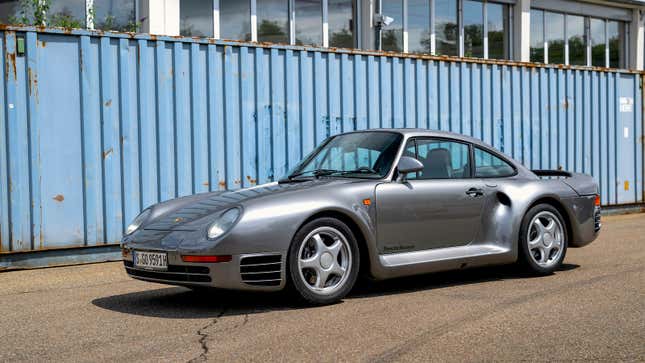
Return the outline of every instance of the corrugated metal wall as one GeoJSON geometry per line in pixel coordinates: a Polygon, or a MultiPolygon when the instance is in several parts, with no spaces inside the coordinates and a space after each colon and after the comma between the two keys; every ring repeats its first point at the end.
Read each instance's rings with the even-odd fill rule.
{"type": "Polygon", "coordinates": [[[525,65],[464,62],[434,58],[395,57],[379,54],[232,43],[155,37],[54,30],[36,31],[32,28],[3,28],[0,32],[3,83],[0,93],[0,253],[63,247],[92,246],[119,242],[124,227],[145,206],[174,197],[211,190],[242,188],[278,178],[326,136],[348,130],[383,127],[417,127],[448,130],[478,137],[533,168],[573,170],[593,174],[601,184],[603,205],[643,202],[642,75],[638,73],[533,67],[525,65]],[[25,48],[21,53],[20,38],[24,38],[25,48]]]}

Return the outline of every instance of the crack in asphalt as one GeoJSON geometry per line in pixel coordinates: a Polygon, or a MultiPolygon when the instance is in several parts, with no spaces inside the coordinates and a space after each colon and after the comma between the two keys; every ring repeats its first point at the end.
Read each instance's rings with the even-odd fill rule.
{"type": "Polygon", "coordinates": [[[226,310],[224,307],[220,313],[207,324],[197,330],[196,334],[201,338],[198,341],[201,347],[202,351],[198,357],[189,360],[189,363],[199,362],[203,362],[207,360],[207,356],[209,352],[207,341],[208,336],[209,338],[209,333],[206,332],[206,330],[215,325],[218,321],[218,319],[222,317],[226,310]]]}
{"type": "MultiPolygon", "coordinates": [[[[220,318],[224,315],[227,310],[225,307],[220,313],[207,324],[200,328],[196,333],[200,337],[199,342],[202,351],[199,356],[188,361],[188,363],[203,362],[207,361],[208,355],[210,351],[208,345],[208,339],[211,333],[208,333],[207,330],[216,325],[220,318]]],[[[234,330],[239,328],[247,324],[249,319],[249,315],[248,313],[244,315],[244,320],[240,323],[234,326],[229,330],[234,330]]]]}

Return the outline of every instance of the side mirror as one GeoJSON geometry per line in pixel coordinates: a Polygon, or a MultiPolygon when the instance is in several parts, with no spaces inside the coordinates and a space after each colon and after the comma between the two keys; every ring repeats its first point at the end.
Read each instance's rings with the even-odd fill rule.
{"type": "Polygon", "coordinates": [[[399,175],[397,178],[398,181],[405,181],[407,174],[422,171],[424,167],[420,161],[415,158],[406,156],[402,156],[399,161],[397,168],[399,175]]]}

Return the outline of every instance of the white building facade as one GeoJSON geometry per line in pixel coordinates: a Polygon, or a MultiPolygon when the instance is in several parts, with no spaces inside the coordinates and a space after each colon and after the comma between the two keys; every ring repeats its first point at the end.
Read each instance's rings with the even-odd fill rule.
{"type": "MultiPolygon", "coordinates": [[[[606,1],[600,0],[575,1],[571,0],[40,0],[49,6],[48,25],[76,26],[109,30],[141,31],[145,33],[168,35],[203,36],[224,39],[332,47],[386,50],[390,51],[574,65],[637,69],[643,70],[645,40],[644,35],[645,1],[637,0],[606,1]]],[[[9,23],[21,17],[20,0],[0,0],[0,22],[9,23]]]]}

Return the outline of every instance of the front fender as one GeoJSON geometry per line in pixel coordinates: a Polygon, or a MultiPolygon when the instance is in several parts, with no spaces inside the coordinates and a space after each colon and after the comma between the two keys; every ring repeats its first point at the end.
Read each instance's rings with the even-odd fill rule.
{"type": "Polygon", "coordinates": [[[359,229],[370,251],[373,249],[375,237],[374,215],[373,206],[363,204],[363,200],[373,198],[373,186],[357,184],[321,193],[301,193],[280,198],[266,199],[244,204],[244,212],[240,220],[227,236],[216,244],[212,252],[218,254],[236,254],[270,252],[277,252],[286,254],[294,236],[300,227],[314,216],[327,213],[337,213],[349,218],[359,229]]]}

